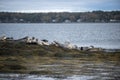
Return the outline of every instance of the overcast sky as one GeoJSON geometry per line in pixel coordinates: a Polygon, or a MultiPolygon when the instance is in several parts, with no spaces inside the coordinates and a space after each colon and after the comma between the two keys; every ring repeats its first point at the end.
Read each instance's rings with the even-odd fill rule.
{"type": "Polygon", "coordinates": [[[83,12],[87,11],[100,10],[108,11],[115,10],[120,10],[120,0],[0,0],[0,11],[5,11],[14,12],[18,11],[16,12],[65,12],[63,11],[68,12],[83,12]]]}

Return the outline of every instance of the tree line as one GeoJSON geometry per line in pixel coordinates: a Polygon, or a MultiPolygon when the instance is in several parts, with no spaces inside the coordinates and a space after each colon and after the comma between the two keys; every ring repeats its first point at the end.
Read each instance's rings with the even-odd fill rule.
{"type": "Polygon", "coordinates": [[[64,23],[64,22],[66,23],[79,22],[77,23],[82,22],[120,22],[120,11],[94,11],[90,12],[61,12],[55,13],[57,12],[41,13],[25,13],[9,12],[0,12],[0,22],[3,23],[64,23]]]}

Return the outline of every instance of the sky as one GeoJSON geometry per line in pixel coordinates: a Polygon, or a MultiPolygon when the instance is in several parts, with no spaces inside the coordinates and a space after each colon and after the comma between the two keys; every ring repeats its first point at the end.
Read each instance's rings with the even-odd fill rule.
{"type": "Polygon", "coordinates": [[[120,0],[0,0],[0,12],[4,11],[5,12],[81,12],[94,11],[98,10],[109,11],[113,11],[120,10],[120,0]]]}

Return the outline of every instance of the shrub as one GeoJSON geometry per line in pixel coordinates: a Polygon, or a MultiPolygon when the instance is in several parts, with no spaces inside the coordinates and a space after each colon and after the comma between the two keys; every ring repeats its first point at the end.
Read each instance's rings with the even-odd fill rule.
{"type": "Polygon", "coordinates": [[[38,56],[39,55],[40,56],[44,56],[48,54],[48,52],[44,50],[39,50],[38,56]]]}
{"type": "Polygon", "coordinates": [[[27,68],[19,64],[11,65],[6,64],[5,67],[11,70],[18,70],[25,69],[27,68]]]}
{"type": "Polygon", "coordinates": [[[72,55],[68,53],[62,53],[64,52],[58,53],[60,52],[54,54],[55,57],[72,57],[72,55]]]}

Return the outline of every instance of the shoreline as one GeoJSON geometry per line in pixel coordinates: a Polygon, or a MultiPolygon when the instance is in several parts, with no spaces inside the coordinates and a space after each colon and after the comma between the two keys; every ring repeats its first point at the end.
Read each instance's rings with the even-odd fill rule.
{"type": "Polygon", "coordinates": [[[65,48],[72,49],[76,49],[81,50],[81,48],[84,48],[86,50],[90,49],[94,49],[103,50],[109,52],[109,51],[112,52],[120,52],[120,48],[107,48],[98,46],[90,45],[86,46],[88,45],[80,45],[72,44],[72,43],[67,41],[63,42],[56,41],[52,41],[48,42],[50,41],[46,39],[43,39],[39,40],[38,38],[26,36],[22,38],[15,39],[12,37],[7,37],[3,35],[3,36],[0,37],[0,41],[2,42],[6,42],[4,41],[8,42],[17,43],[22,42],[28,44],[44,45],[52,45],[59,46],[65,48]]]}
{"type": "MultiPolygon", "coordinates": [[[[58,74],[53,71],[46,70],[47,69],[43,66],[42,65],[50,66],[57,65],[60,67],[60,65],[64,65],[62,66],[64,69],[64,66],[74,65],[74,67],[73,68],[77,66],[78,64],[87,63],[88,64],[92,62],[94,63],[92,64],[107,63],[105,62],[110,63],[115,62],[116,65],[120,65],[119,60],[120,62],[120,51],[104,51],[103,49],[95,48],[92,45],[91,48],[87,49],[80,48],[80,51],[79,48],[75,47],[74,48],[69,45],[65,46],[61,45],[61,44],[56,42],[49,45],[47,44],[47,40],[41,40],[45,43],[39,44],[33,41],[31,42],[26,42],[26,38],[17,40],[9,40],[13,38],[6,39],[2,40],[0,40],[0,73],[20,73],[37,74],[58,74]],[[45,70],[41,70],[43,68],[45,68],[45,70]],[[40,70],[37,70],[39,69],[40,67],[40,70]]],[[[65,73],[66,74],[70,73],[69,72],[65,73]]]]}

